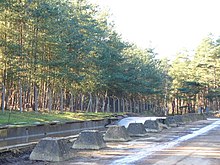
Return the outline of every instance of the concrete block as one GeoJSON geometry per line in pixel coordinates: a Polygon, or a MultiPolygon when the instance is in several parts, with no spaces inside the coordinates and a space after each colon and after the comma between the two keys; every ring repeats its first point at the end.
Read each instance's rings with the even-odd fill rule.
{"type": "Polygon", "coordinates": [[[130,136],[136,136],[137,137],[146,136],[147,134],[145,127],[143,123],[130,123],[127,129],[128,132],[130,136]]]}
{"type": "Polygon", "coordinates": [[[182,118],[183,118],[183,122],[186,123],[192,122],[191,121],[191,119],[188,114],[184,114],[182,118]]]}
{"type": "Polygon", "coordinates": [[[145,128],[147,129],[160,130],[160,127],[158,121],[154,120],[146,120],[144,123],[145,128]]]}
{"type": "Polygon", "coordinates": [[[51,161],[61,161],[69,159],[71,157],[71,153],[70,151],[71,147],[67,142],[67,140],[60,138],[54,138],[48,137],[40,140],[33,150],[30,156],[30,160],[34,160],[51,161]]]}
{"type": "Polygon", "coordinates": [[[174,117],[174,121],[175,120],[177,124],[183,124],[184,123],[182,115],[175,115],[174,117]]]}
{"type": "Polygon", "coordinates": [[[161,130],[164,129],[168,129],[170,127],[168,125],[164,123],[165,121],[165,119],[156,119],[156,120],[158,123],[161,130]]]}
{"type": "Polygon", "coordinates": [[[175,118],[174,120],[174,116],[169,116],[165,119],[164,123],[170,127],[178,127],[178,123],[177,125],[175,118]]]}
{"type": "Polygon", "coordinates": [[[106,147],[106,143],[104,141],[103,137],[99,131],[95,130],[84,130],[86,131],[82,131],[79,135],[77,139],[74,143],[72,147],[74,149],[87,149],[96,150],[101,149],[106,147]]]}
{"type": "Polygon", "coordinates": [[[110,126],[106,132],[104,136],[104,140],[107,141],[127,141],[131,140],[131,138],[128,133],[125,127],[124,126],[120,126],[114,125],[115,126],[110,126]]]}
{"type": "Polygon", "coordinates": [[[195,114],[198,121],[199,120],[207,120],[206,116],[203,114],[205,113],[201,114],[195,114]]]}

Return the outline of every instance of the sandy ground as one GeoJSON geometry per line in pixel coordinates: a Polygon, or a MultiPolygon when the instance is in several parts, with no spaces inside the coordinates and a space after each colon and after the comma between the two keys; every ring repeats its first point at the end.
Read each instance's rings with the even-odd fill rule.
{"type": "Polygon", "coordinates": [[[163,164],[172,165],[220,165],[220,121],[212,120],[204,120],[182,125],[179,127],[167,129],[159,133],[149,133],[148,136],[143,137],[139,138],[133,138],[133,140],[128,142],[107,143],[107,148],[101,150],[95,151],[88,150],[80,151],[72,150],[73,158],[69,160],[61,162],[52,162],[32,161],[28,160],[30,152],[27,152],[23,154],[11,156],[0,161],[0,164],[7,164],[26,165],[30,164],[39,165],[86,165],[145,165],[165,165],[163,164]]]}

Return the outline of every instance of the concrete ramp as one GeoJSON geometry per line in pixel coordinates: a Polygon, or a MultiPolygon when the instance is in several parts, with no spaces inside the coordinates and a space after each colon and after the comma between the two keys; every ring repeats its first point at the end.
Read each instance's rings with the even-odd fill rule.
{"type": "Polygon", "coordinates": [[[68,144],[66,139],[58,138],[54,138],[48,137],[40,140],[33,150],[30,156],[30,160],[34,160],[49,161],[63,161],[68,159],[71,157],[71,153],[70,152],[71,146],[69,145],[68,144]]]}
{"type": "Polygon", "coordinates": [[[104,136],[104,140],[107,141],[127,141],[131,140],[131,138],[128,133],[125,127],[123,126],[115,126],[117,125],[109,127],[105,135],[104,136]]]}
{"type": "Polygon", "coordinates": [[[102,135],[99,131],[95,130],[85,130],[80,133],[78,138],[77,139],[74,143],[72,147],[74,149],[85,149],[98,150],[106,147],[106,143],[105,143],[102,135]]]}
{"type": "Polygon", "coordinates": [[[147,134],[147,132],[145,128],[144,124],[140,123],[130,123],[127,129],[128,132],[130,136],[141,137],[142,136],[146,136],[147,134]]]}

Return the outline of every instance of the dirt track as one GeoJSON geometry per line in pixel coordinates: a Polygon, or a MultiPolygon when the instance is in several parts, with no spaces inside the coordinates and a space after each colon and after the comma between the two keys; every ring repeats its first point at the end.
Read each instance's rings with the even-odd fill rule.
{"type": "Polygon", "coordinates": [[[74,157],[67,161],[55,163],[38,161],[32,161],[28,160],[29,151],[23,154],[18,157],[14,157],[1,163],[6,164],[11,164],[24,165],[31,164],[40,165],[45,164],[56,165],[60,164],[65,165],[120,165],[124,164],[133,165],[145,165],[143,164],[152,165],[165,165],[163,164],[172,165],[220,165],[220,122],[211,120],[202,120],[204,121],[199,121],[188,124],[182,125],[180,127],[172,128],[163,131],[159,133],[152,133],[146,137],[136,138],[129,142],[113,143],[107,143],[108,148],[102,150],[96,151],[73,151],[74,157]]]}

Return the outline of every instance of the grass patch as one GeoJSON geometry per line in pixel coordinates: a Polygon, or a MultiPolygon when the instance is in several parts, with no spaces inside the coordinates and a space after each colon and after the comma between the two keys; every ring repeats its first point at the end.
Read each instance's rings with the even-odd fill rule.
{"type": "Polygon", "coordinates": [[[54,111],[50,113],[46,112],[24,112],[20,113],[19,111],[5,111],[3,114],[1,111],[0,116],[0,124],[3,125],[8,125],[6,124],[15,125],[31,125],[37,122],[44,123],[48,123],[54,121],[65,122],[70,121],[81,120],[79,121],[96,120],[103,119],[109,117],[113,115],[113,113],[104,113],[100,112],[96,113],[81,113],[65,112],[61,113],[58,111],[54,111]]]}

